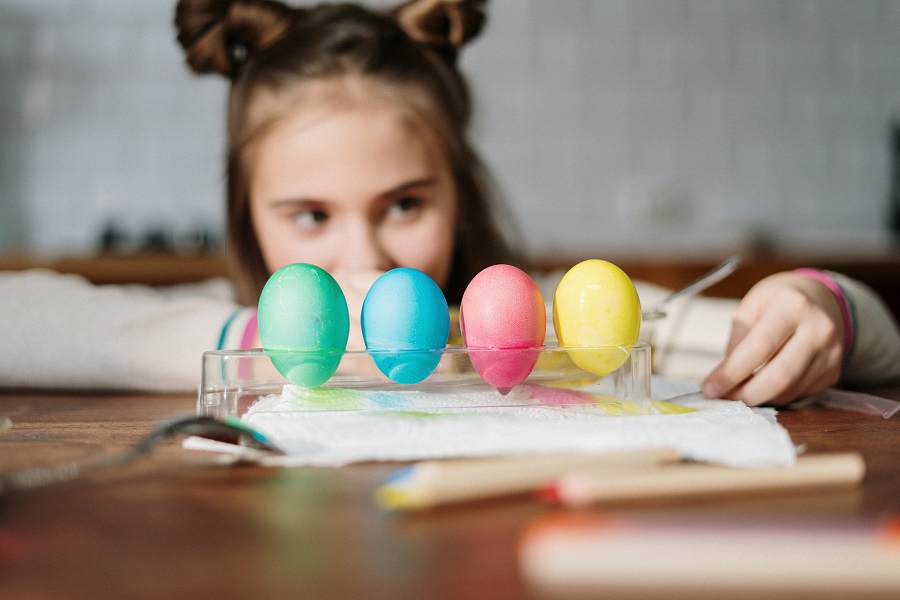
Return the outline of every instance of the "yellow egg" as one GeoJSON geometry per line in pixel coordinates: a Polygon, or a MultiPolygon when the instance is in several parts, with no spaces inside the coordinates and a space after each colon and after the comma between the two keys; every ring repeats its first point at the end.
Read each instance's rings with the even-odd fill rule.
{"type": "Polygon", "coordinates": [[[581,262],[570,269],[561,280],[554,296],[553,319],[559,345],[566,348],[573,361],[581,368],[598,375],[604,376],[619,368],[629,356],[629,349],[637,342],[641,324],[641,309],[638,295],[630,278],[617,266],[604,260],[593,259],[581,262]]]}

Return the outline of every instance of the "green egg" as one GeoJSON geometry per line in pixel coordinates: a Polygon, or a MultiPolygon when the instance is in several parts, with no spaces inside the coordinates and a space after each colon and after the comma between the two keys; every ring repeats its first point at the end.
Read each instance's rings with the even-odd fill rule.
{"type": "Polygon", "coordinates": [[[345,350],[349,334],[349,311],[343,292],[332,276],[319,267],[304,263],[295,263],[284,267],[272,274],[261,292],[258,307],[258,325],[261,342],[278,371],[292,383],[305,387],[314,387],[323,384],[335,373],[345,350]]]}

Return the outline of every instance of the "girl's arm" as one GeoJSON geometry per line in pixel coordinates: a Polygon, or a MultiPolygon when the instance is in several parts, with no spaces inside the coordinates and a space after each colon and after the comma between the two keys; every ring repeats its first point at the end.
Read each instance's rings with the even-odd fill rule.
{"type": "Polygon", "coordinates": [[[872,289],[857,281],[837,273],[827,273],[838,283],[849,301],[851,316],[855,330],[855,336],[848,355],[844,358],[842,382],[853,384],[867,384],[878,383],[900,379],[900,332],[897,321],[882,300],[872,289]]]}
{"type": "MultiPolygon", "coordinates": [[[[873,384],[900,379],[900,332],[893,316],[878,296],[867,286],[846,276],[830,272],[825,275],[831,278],[846,300],[846,310],[842,310],[840,298],[834,295],[834,285],[829,286],[813,277],[791,273],[779,273],[763,280],[741,301],[702,297],[686,299],[674,304],[665,320],[647,323],[645,333],[654,344],[654,371],[667,376],[705,380],[707,395],[739,398],[753,405],[768,402],[783,403],[823,389],[837,382],[849,384],[873,384]],[[762,364],[775,365],[781,353],[780,373],[760,378],[762,364]],[[801,341],[789,349],[794,354],[783,354],[789,337],[801,341]],[[759,356],[747,358],[755,351],[759,356]]],[[[648,306],[667,292],[661,288],[639,284],[642,300],[648,306]]]]}
{"type": "Polygon", "coordinates": [[[223,292],[222,284],[197,285],[167,290],[137,285],[96,286],[79,277],[42,270],[0,273],[0,312],[2,316],[0,354],[0,387],[143,390],[161,392],[196,390],[200,380],[202,352],[220,347],[238,347],[253,309],[241,309],[223,292]]]}

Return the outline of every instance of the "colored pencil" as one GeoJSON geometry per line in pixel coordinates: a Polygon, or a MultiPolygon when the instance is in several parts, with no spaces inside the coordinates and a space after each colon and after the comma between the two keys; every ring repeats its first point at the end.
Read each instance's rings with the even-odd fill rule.
{"type": "Polygon", "coordinates": [[[539,491],[540,498],[569,506],[583,506],[591,503],[641,499],[738,493],[772,490],[852,486],[860,483],[865,471],[864,462],[858,453],[810,454],[799,457],[795,465],[788,467],[739,468],[707,464],[685,463],[664,466],[639,472],[619,472],[614,474],[585,470],[567,473],[539,491]]]}
{"type": "Polygon", "coordinates": [[[588,511],[557,512],[541,516],[526,526],[520,540],[518,556],[522,578],[532,587],[539,589],[538,597],[561,598],[616,597],[639,598],[669,597],[699,599],[742,598],[840,599],[851,598],[900,599],[900,519],[856,520],[767,518],[760,515],[726,518],[721,515],[665,515],[620,517],[588,511]]]}
{"type": "Polygon", "coordinates": [[[649,469],[659,464],[677,462],[678,453],[670,448],[650,448],[630,451],[589,454],[522,455],[505,457],[424,461],[393,473],[375,493],[375,502],[383,508],[395,510],[423,509],[441,504],[528,492],[532,491],[568,472],[589,469],[593,472],[607,473],[649,469]]]}

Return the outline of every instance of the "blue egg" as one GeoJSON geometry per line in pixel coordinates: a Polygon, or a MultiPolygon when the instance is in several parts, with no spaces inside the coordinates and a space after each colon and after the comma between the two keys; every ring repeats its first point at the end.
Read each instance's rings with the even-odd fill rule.
{"type": "Polygon", "coordinates": [[[448,304],[439,286],[426,273],[410,268],[396,268],[380,276],[369,290],[363,304],[361,316],[361,327],[366,346],[380,371],[393,381],[403,384],[413,384],[422,381],[434,370],[441,358],[441,350],[446,346],[450,325],[448,304]]]}
{"type": "Polygon", "coordinates": [[[270,277],[262,290],[258,305],[258,328],[262,344],[278,371],[292,383],[305,387],[315,387],[327,381],[335,372],[345,351],[349,333],[349,312],[344,294],[332,276],[322,269],[311,264],[295,263],[281,268],[270,277]]]}

